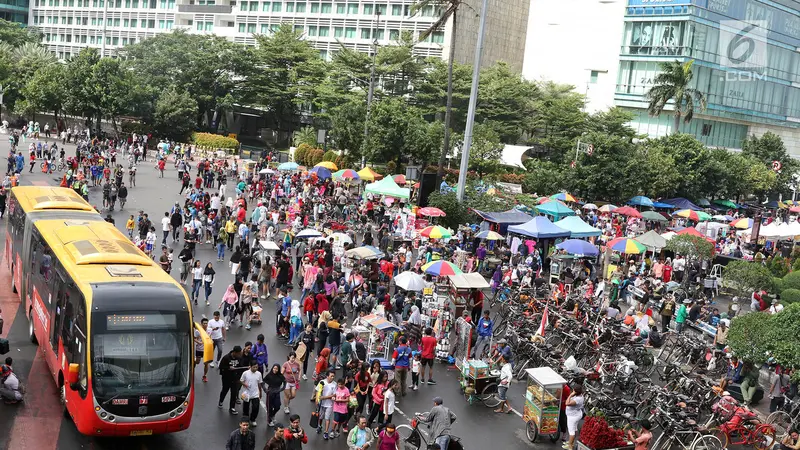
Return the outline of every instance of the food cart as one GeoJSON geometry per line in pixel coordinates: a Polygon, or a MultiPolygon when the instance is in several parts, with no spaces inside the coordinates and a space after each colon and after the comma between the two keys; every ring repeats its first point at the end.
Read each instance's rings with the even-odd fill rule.
{"type": "Polygon", "coordinates": [[[391,356],[394,345],[396,333],[402,330],[401,328],[389,321],[383,316],[378,314],[371,314],[363,317],[359,322],[361,328],[355,326],[352,331],[362,339],[367,340],[367,361],[372,361],[377,359],[381,364],[382,368],[389,373],[391,379],[394,372],[392,369],[391,356]]]}
{"type": "Polygon", "coordinates": [[[490,287],[489,284],[483,276],[478,273],[474,272],[448,276],[449,282],[449,300],[451,305],[453,305],[453,311],[454,317],[461,317],[467,306],[469,300],[470,294],[473,289],[485,289],[490,287]]]}
{"type": "MultiPolygon", "coordinates": [[[[565,271],[568,268],[572,268],[575,264],[577,260],[577,257],[573,255],[568,255],[554,255],[550,257],[550,277],[549,281],[550,285],[558,284],[561,273],[565,271]]],[[[573,274],[577,275],[574,271],[573,269],[573,274]]]]}
{"type": "Polygon", "coordinates": [[[459,375],[460,388],[468,403],[482,402],[486,406],[492,408],[496,407],[502,402],[497,395],[498,387],[499,372],[490,370],[489,364],[481,360],[470,359],[463,362],[459,375]]]}
{"type": "Polygon", "coordinates": [[[528,384],[526,389],[523,419],[526,423],[526,436],[533,443],[539,435],[549,435],[551,441],[556,442],[559,437],[559,417],[561,404],[562,390],[567,381],[550,367],[526,368],[528,384]]]}

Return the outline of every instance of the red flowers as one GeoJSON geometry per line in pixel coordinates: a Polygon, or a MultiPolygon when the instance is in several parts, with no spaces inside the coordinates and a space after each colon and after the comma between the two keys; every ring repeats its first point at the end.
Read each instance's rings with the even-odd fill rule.
{"type": "Polygon", "coordinates": [[[602,417],[587,416],[581,429],[579,440],[585,445],[594,450],[602,450],[621,447],[628,445],[624,438],[623,430],[612,429],[602,417]]]}

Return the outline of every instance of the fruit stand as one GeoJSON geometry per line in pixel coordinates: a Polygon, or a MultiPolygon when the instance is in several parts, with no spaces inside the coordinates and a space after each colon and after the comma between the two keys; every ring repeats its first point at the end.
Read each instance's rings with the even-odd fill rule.
{"type": "Polygon", "coordinates": [[[551,441],[555,442],[559,437],[559,416],[563,386],[568,382],[550,367],[526,368],[528,383],[525,395],[525,404],[523,412],[523,419],[526,423],[526,435],[531,442],[535,441],[539,435],[549,435],[551,441]]]}

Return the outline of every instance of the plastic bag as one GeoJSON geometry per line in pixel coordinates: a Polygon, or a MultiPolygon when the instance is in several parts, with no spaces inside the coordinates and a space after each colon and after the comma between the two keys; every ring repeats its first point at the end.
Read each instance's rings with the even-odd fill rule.
{"type": "Polygon", "coordinates": [[[565,360],[564,365],[565,369],[569,371],[574,371],[577,367],[578,365],[576,360],[574,356],[570,356],[565,360]]]}

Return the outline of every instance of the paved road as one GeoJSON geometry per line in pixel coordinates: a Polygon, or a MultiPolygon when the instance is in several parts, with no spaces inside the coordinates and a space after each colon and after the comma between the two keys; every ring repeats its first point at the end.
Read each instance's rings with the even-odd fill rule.
{"type": "MultiPolygon", "coordinates": [[[[27,321],[21,309],[17,311],[17,305],[9,288],[10,278],[4,267],[0,271],[0,305],[6,319],[6,333],[11,343],[15,370],[28,385],[28,401],[22,405],[0,405],[0,450],[103,449],[174,449],[178,450],[223,449],[229,433],[236,428],[239,416],[231,416],[227,410],[217,408],[218,395],[221,385],[218,373],[212,369],[208,383],[199,382],[200,374],[196,374],[196,400],[191,429],[171,435],[144,438],[102,439],[79,435],[69,419],[64,419],[60,412],[55,387],[33,345],[27,339],[27,321]]],[[[419,390],[401,399],[398,408],[406,414],[430,410],[433,396],[442,396],[444,403],[459,416],[452,433],[462,438],[466,449],[533,448],[524,436],[522,419],[515,414],[499,415],[481,405],[468,405],[459,391],[456,373],[439,363],[435,369],[436,386],[421,385],[419,390]]],[[[144,209],[155,224],[178,198],[179,186],[174,168],[168,167],[166,177],[160,180],[150,162],[139,165],[137,188],[129,188],[129,201],[125,210],[112,213],[117,225],[122,230],[129,215],[144,209]]],[[[265,333],[271,362],[284,362],[288,352],[282,341],[276,339],[271,325],[272,305],[267,302],[264,325],[247,331],[242,328],[230,329],[226,347],[254,340],[259,333],[265,333]]],[[[203,315],[210,316],[228,284],[233,281],[227,262],[216,262],[216,252],[207,244],[198,246],[198,257],[204,262],[214,262],[218,275],[213,294],[212,307],[198,306],[194,311],[196,321],[203,315]]],[[[291,410],[301,415],[303,425],[307,424],[312,405],[308,400],[311,383],[305,381],[291,410]]],[[[346,449],[343,437],[327,442],[312,432],[308,448],[346,449]]],[[[34,174],[23,174],[22,185],[50,183],[57,186],[58,178],[41,174],[37,167],[34,174]]],[[[263,409],[260,413],[257,431],[257,449],[265,445],[268,429],[263,409]]],[[[525,387],[515,382],[509,393],[513,406],[521,411],[525,387]]],[[[92,205],[102,205],[102,195],[98,187],[89,194],[92,205]]],[[[0,139],[0,155],[7,155],[8,144],[6,139],[0,139]]],[[[395,423],[408,423],[405,417],[395,417],[395,423]]],[[[68,146],[67,155],[74,155],[74,146],[68,146]]],[[[284,414],[279,411],[278,420],[286,422],[284,414]]],[[[557,447],[548,443],[537,443],[536,446],[557,447]]],[[[178,253],[180,244],[172,244],[178,253]]]]}

